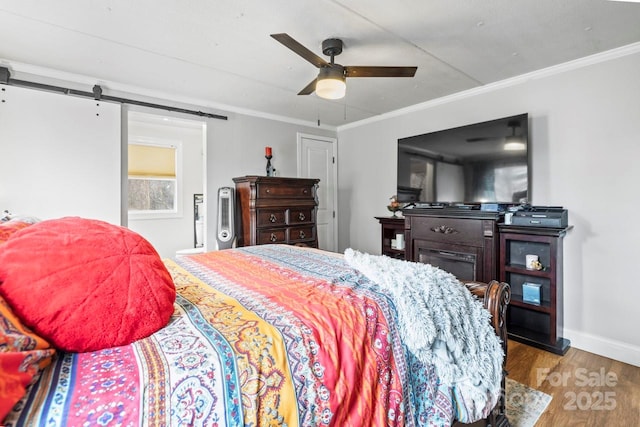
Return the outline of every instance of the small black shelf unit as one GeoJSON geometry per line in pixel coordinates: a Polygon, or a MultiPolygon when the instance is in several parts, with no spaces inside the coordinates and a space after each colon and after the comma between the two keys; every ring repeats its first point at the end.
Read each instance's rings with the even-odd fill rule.
{"type": "Polygon", "coordinates": [[[381,225],[381,254],[394,258],[404,260],[405,258],[405,249],[397,249],[392,246],[392,240],[396,238],[397,234],[405,234],[405,223],[404,218],[392,216],[390,217],[375,217],[381,225]]]}
{"type": "Polygon", "coordinates": [[[530,345],[558,354],[565,354],[571,342],[561,336],[563,300],[563,239],[570,228],[525,227],[500,224],[499,228],[500,236],[500,280],[509,283],[511,287],[511,299],[507,315],[507,327],[509,338],[530,345]],[[541,299],[540,304],[529,303],[523,299],[523,283],[532,283],[540,285],[541,299]],[[543,268],[539,270],[528,270],[525,265],[526,254],[537,255],[543,268]]]}

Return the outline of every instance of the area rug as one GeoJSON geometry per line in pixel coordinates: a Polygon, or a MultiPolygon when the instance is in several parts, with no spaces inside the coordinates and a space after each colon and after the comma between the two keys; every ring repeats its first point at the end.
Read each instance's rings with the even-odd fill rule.
{"type": "Polygon", "coordinates": [[[552,396],[534,389],[511,379],[507,378],[506,383],[506,413],[512,427],[533,427],[552,399],[552,396]]]}

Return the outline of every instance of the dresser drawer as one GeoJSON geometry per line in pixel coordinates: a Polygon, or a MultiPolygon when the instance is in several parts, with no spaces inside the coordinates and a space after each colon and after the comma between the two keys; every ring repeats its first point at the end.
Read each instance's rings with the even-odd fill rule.
{"type": "Polygon", "coordinates": [[[288,229],[289,237],[289,243],[295,243],[304,241],[315,240],[315,226],[309,226],[303,227],[299,226],[297,227],[291,227],[288,229]]]}
{"type": "Polygon", "coordinates": [[[256,244],[260,245],[260,244],[283,243],[287,243],[287,238],[286,233],[287,229],[283,228],[277,229],[263,229],[257,230],[257,240],[256,244]]]}
{"type": "Polygon", "coordinates": [[[303,208],[293,207],[289,209],[289,217],[288,224],[292,225],[310,223],[315,222],[313,216],[313,209],[309,208],[303,208]]]}
{"type": "Polygon", "coordinates": [[[313,185],[292,185],[286,186],[268,183],[257,183],[257,198],[274,199],[282,198],[301,199],[314,199],[315,197],[313,185]]]}
{"type": "MultiPolygon", "coordinates": [[[[461,244],[477,246],[483,246],[483,242],[485,235],[484,220],[478,220],[432,217],[422,217],[412,216],[410,225],[413,239],[429,240],[433,240],[444,243],[455,244],[461,244]]],[[[491,233],[491,229],[486,231],[491,233]]]]}
{"type": "Polygon", "coordinates": [[[286,225],[286,209],[259,209],[256,216],[257,227],[270,227],[282,225],[286,225]]]}

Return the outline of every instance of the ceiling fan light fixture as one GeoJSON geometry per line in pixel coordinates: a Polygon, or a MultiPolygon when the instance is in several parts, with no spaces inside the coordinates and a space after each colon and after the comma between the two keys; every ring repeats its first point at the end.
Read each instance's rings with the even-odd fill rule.
{"type": "Polygon", "coordinates": [[[516,137],[508,137],[506,140],[503,148],[507,151],[519,151],[527,149],[525,144],[520,138],[516,137]]]}
{"type": "Polygon", "coordinates": [[[315,91],[318,96],[325,99],[339,99],[344,97],[346,93],[346,80],[344,76],[344,72],[343,67],[321,67],[316,83],[315,91]]]}
{"type": "Polygon", "coordinates": [[[522,137],[516,135],[516,128],[520,128],[520,123],[516,121],[509,121],[508,126],[512,129],[512,133],[510,136],[506,137],[505,142],[503,147],[505,151],[521,151],[526,149],[526,145],[522,137]]]}

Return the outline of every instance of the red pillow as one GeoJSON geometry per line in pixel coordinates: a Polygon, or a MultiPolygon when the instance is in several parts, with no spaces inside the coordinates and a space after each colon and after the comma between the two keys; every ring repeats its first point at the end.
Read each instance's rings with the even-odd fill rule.
{"type": "Polygon", "coordinates": [[[141,236],[126,228],[96,220],[69,217],[37,223],[17,232],[0,248],[0,292],[23,322],[59,349],[76,352],[90,351],[128,344],[151,334],[166,325],[172,313],[176,294],[172,278],[154,248],[141,236]]]}

